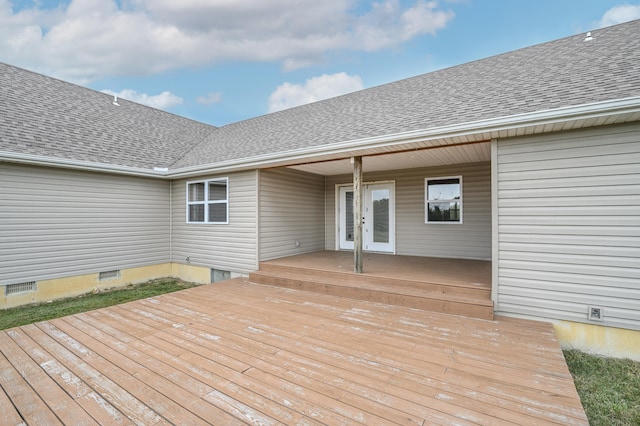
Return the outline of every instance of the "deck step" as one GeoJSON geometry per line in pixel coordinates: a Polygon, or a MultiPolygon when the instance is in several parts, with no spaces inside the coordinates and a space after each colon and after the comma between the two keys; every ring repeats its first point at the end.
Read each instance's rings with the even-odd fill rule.
{"type": "Polygon", "coordinates": [[[480,284],[440,283],[426,282],[346,272],[339,272],[271,264],[261,264],[260,270],[251,274],[249,280],[254,283],[322,293],[331,295],[408,307],[430,311],[460,315],[484,319],[493,319],[493,305],[490,294],[490,289],[480,284]]]}

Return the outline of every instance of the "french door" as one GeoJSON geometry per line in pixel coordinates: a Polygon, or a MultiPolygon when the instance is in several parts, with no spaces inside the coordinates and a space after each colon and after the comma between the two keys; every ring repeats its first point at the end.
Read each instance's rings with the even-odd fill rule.
{"type": "MultiPolygon", "coordinates": [[[[375,183],[363,185],[363,249],[367,251],[395,253],[395,184],[391,183],[375,183]]],[[[340,186],[338,193],[338,232],[340,249],[354,249],[354,218],[353,214],[354,200],[353,186],[340,186]]]]}

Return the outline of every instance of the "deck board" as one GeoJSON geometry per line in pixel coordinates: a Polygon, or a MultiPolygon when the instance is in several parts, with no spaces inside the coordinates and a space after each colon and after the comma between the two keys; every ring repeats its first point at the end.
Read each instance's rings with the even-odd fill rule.
{"type": "Polygon", "coordinates": [[[0,413],[13,424],[37,424],[148,424],[391,424],[414,425],[439,424],[525,424],[582,425],[588,424],[551,324],[507,318],[481,320],[283,288],[252,284],[243,279],[236,279],[0,332],[0,413]]]}
{"type": "MultiPolygon", "coordinates": [[[[0,376],[2,379],[2,387],[8,398],[17,409],[22,421],[26,423],[55,425],[62,424],[54,412],[50,410],[34,389],[30,387],[28,383],[22,374],[24,370],[11,364],[6,357],[11,355],[11,350],[3,345],[1,345],[3,354],[0,358],[0,376]]],[[[9,418],[14,417],[10,409],[3,409],[2,411],[9,411],[9,418]]]]}

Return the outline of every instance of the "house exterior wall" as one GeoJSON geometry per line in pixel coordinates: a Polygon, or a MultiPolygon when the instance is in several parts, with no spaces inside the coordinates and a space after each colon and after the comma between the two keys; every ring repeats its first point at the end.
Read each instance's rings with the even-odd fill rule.
{"type": "MultiPolygon", "coordinates": [[[[169,263],[169,185],[166,181],[6,163],[0,163],[0,286],[95,274],[102,271],[122,270],[169,263]]],[[[63,290],[64,285],[58,282],[46,290],[50,296],[55,296],[58,289],[63,290]]],[[[98,282],[92,282],[93,287],[100,286],[98,282]]]]}
{"type": "Polygon", "coordinates": [[[259,212],[259,252],[261,261],[324,250],[324,222],[325,218],[324,209],[324,176],[284,168],[260,171],[259,212]]]}
{"type": "Polygon", "coordinates": [[[111,288],[168,276],[171,272],[169,261],[169,182],[159,180],[5,163],[0,163],[0,268],[0,308],[5,308],[82,294],[93,290],[111,288]],[[13,292],[15,288],[21,289],[28,283],[28,290],[13,292]]]}
{"type": "Polygon", "coordinates": [[[176,180],[171,182],[171,258],[174,263],[215,269],[230,272],[234,274],[246,274],[257,269],[257,190],[258,172],[254,171],[217,175],[206,175],[194,178],[176,180]],[[186,182],[212,179],[228,177],[229,208],[228,206],[229,224],[187,223],[186,210],[186,182]]]}
{"type": "Polygon", "coordinates": [[[627,329],[640,330],[640,192],[640,124],[629,125],[502,140],[498,141],[494,169],[497,175],[496,270],[494,284],[497,293],[496,308],[498,314],[521,315],[627,329]],[[604,321],[588,321],[589,306],[602,308],[604,321]]]}
{"type": "MultiPolygon", "coordinates": [[[[396,207],[396,253],[400,255],[426,256],[491,260],[491,167],[489,162],[369,173],[364,172],[363,182],[386,181],[395,181],[396,207]],[[448,176],[463,176],[463,224],[425,223],[425,178],[447,177],[448,176]]],[[[337,237],[336,218],[336,184],[349,184],[352,180],[352,175],[327,176],[325,187],[326,216],[325,243],[325,250],[335,250],[337,237]]]]}

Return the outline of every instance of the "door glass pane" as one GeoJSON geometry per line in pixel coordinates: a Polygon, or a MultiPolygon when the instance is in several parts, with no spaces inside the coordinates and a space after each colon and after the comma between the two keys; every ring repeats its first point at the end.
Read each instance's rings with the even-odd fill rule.
{"type": "Polygon", "coordinates": [[[373,242],[384,243],[389,243],[389,207],[390,191],[387,189],[378,189],[372,191],[373,211],[373,242]]]}
{"type": "Polygon", "coordinates": [[[354,240],[354,225],[353,206],[353,191],[346,191],[345,194],[345,240],[353,242],[354,240]]]}

